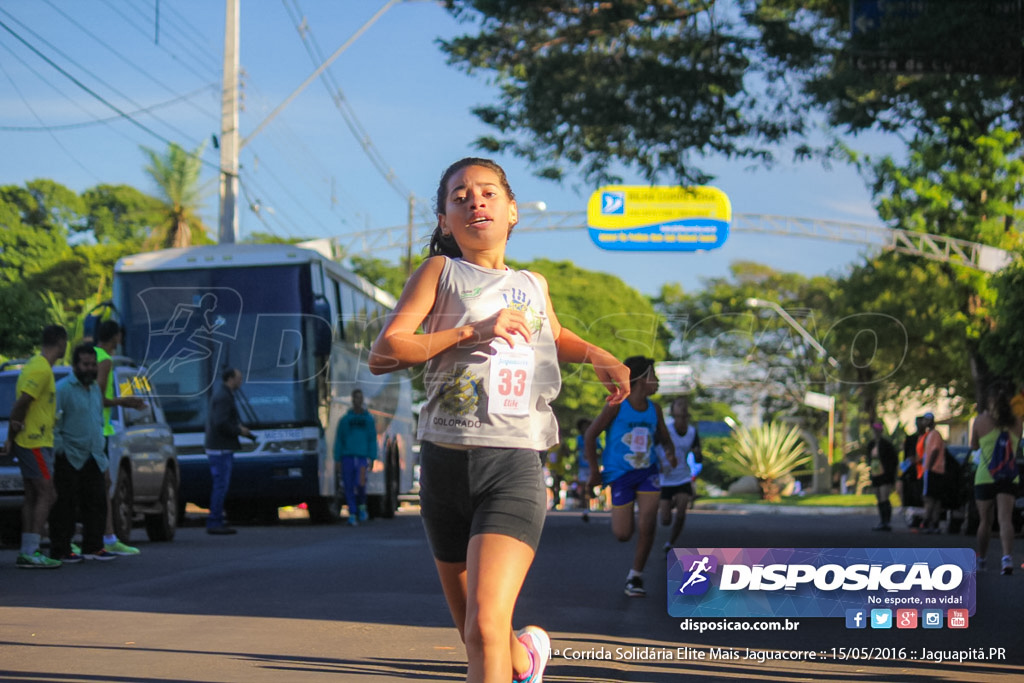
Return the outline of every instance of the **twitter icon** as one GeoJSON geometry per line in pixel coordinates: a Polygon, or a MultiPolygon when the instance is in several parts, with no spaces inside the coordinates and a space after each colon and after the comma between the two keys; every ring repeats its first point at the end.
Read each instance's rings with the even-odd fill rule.
{"type": "Polygon", "coordinates": [[[877,629],[892,629],[892,611],[889,609],[871,609],[871,627],[877,629]]]}

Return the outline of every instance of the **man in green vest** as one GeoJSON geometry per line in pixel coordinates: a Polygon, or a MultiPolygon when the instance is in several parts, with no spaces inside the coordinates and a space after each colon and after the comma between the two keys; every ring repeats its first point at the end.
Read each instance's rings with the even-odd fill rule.
{"type": "MultiPolygon", "coordinates": [[[[112,357],[122,341],[123,331],[119,323],[113,320],[107,320],[100,323],[97,329],[97,345],[95,349],[97,354],[98,368],[97,384],[102,389],[103,401],[103,417],[104,433],[109,451],[109,439],[116,433],[111,421],[112,407],[119,406],[135,409],[143,409],[147,404],[140,397],[126,396],[117,397],[115,389],[112,357]]],[[[116,555],[126,556],[140,554],[139,549],[122,543],[115,533],[110,495],[111,481],[109,467],[106,472],[107,509],[106,524],[103,540],[106,552],[116,555]]]]}

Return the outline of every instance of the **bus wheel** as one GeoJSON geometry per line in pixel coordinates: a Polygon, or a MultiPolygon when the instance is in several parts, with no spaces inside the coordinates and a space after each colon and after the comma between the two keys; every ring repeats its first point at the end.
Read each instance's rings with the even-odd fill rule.
{"type": "Polygon", "coordinates": [[[385,518],[394,518],[398,505],[399,479],[399,467],[397,449],[392,445],[388,449],[385,461],[384,486],[384,495],[372,496],[372,513],[374,517],[385,518]]]}

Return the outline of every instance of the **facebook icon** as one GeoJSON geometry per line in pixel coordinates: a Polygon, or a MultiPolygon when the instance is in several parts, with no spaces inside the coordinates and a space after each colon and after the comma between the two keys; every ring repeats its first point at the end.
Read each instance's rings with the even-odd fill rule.
{"type": "Polygon", "coordinates": [[[846,627],[854,629],[864,629],[867,625],[866,611],[862,609],[846,609],[846,627]]]}

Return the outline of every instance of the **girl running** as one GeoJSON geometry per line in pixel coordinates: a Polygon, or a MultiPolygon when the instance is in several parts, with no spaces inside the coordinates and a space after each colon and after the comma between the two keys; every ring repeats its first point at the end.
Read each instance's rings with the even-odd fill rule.
{"type": "Polygon", "coordinates": [[[558,426],[550,406],[560,388],[559,362],[590,363],[609,392],[608,403],[620,403],[628,394],[628,371],[612,354],[588,343],[559,324],[550,301],[546,280],[536,273],[510,270],[505,264],[506,243],[517,220],[517,204],[503,169],[489,159],[465,158],[448,167],[441,179],[436,200],[438,223],[430,242],[429,257],[413,275],[370,352],[369,367],[375,375],[424,363],[428,400],[420,414],[421,464],[421,513],[448,607],[468,653],[467,681],[491,683],[514,681],[541,682],[550,653],[550,641],[544,630],[530,625],[515,633],[512,627],[515,604],[538,545],[545,514],[545,492],[539,454],[558,442],[558,426]]]}
{"type": "Polygon", "coordinates": [[[1014,415],[1010,405],[1011,388],[1004,383],[998,382],[989,387],[987,407],[975,420],[971,437],[971,451],[980,450],[980,459],[975,474],[975,498],[979,516],[979,525],[977,531],[977,569],[985,569],[994,511],[998,522],[1000,539],[1002,548],[1001,573],[1005,575],[1013,574],[1012,550],[1014,533],[1012,520],[1013,508],[1020,475],[997,480],[990,471],[990,464],[1000,448],[1005,449],[1004,441],[1008,441],[1012,453],[1016,453],[1022,433],[1021,420],[1014,415]]]}

